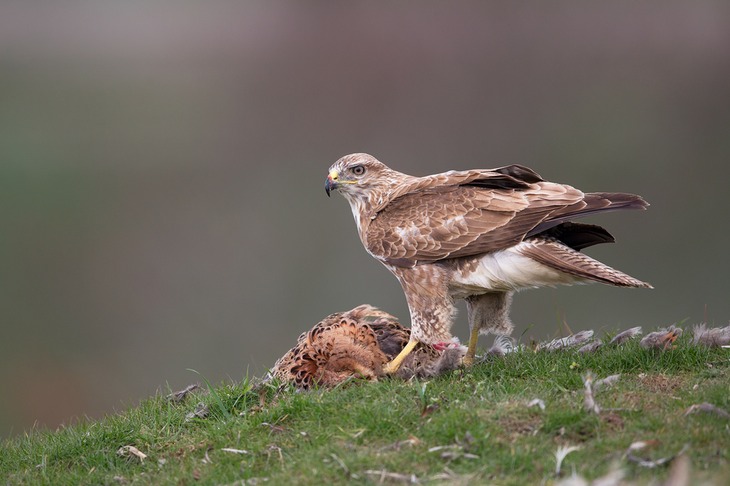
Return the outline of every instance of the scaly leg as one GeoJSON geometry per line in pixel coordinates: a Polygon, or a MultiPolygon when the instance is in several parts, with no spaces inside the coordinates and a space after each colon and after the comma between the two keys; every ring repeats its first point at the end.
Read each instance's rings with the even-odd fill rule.
{"type": "Polygon", "coordinates": [[[403,349],[391,362],[387,363],[383,369],[384,373],[389,374],[394,374],[400,367],[403,361],[412,351],[419,342],[414,340],[410,340],[407,344],[403,349]]]}
{"type": "Polygon", "coordinates": [[[473,365],[475,359],[475,355],[477,346],[480,329],[476,326],[472,326],[470,337],[466,354],[462,359],[462,364],[465,366],[469,366],[473,365]]]}
{"type": "Polygon", "coordinates": [[[509,310],[513,292],[491,292],[472,296],[466,298],[468,319],[470,327],[470,338],[466,354],[461,362],[466,366],[471,366],[474,362],[478,339],[481,330],[488,331],[498,335],[510,335],[513,326],[509,318],[509,310]]]}

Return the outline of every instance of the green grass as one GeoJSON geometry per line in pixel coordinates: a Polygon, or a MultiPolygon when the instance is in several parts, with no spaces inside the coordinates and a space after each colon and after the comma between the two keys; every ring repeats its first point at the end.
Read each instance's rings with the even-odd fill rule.
{"type": "Polygon", "coordinates": [[[668,468],[646,469],[626,460],[625,451],[633,441],[656,440],[654,447],[635,454],[654,459],[673,455],[687,444],[693,477],[725,485],[729,476],[730,420],[709,413],[683,414],[690,405],[707,402],[730,411],[730,351],[688,346],[689,338],[680,338],[677,348],[662,353],[643,350],[634,342],[585,356],[573,352],[543,353],[523,352],[491,360],[464,371],[457,371],[426,382],[387,380],[375,383],[352,381],[335,389],[300,393],[270,385],[254,391],[249,383],[226,384],[195,392],[179,405],[160,396],[144,401],[140,406],[96,422],[84,422],[54,431],[37,431],[3,442],[0,448],[0,478],[11,484],[253,484],[267,479],[267,484],[378,483],[381,478],[367,470],[401,474],[401,481],[413,475],[422,483],[475,484],[535,484],[555,482],[555,452],[559,446],[581,446],[563,461],[563,472],[575,471],[588,479],[600,477],[616,467],[623,468],[627,476],[643,483],[666,477],[668,468]],[[583,376],[589,369],[599,378],[621,372],[622,378],[613,386],[596,392],[595,398],[604,411],[597,415],[583,411],[583,376]],[[118,449],[130,444],[149,456],[144,460],[118,455],[118,449]],[[210,406],[208,418],[185,419],[200,401],[210,406]],[[543,399],[547,409],[525,406],[533,398],[543,399]],[[226,452],[224,448],[240,449],[246,453],[226,452]]]}

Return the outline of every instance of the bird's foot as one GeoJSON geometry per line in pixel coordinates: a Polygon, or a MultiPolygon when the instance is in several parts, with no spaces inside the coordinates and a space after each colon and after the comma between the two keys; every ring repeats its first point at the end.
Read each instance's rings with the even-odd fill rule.
{"type": "Polygon", "coordinates": [[[468,354],[464,355],[461,361],[461,365],[464,367],[471,367],[475,362],[475,357],[466,353],[468,354]]]}
{"type": "Polygon", "coordinates": [[[383,373],[387,375],[391,375],[397,372],[400,367],[400,363],[395,363],[395,359],[386,364],[383,368],[383,373]]]}
{"type": "Polygon", "coordinates": [[[411,340],[406,345],[397,356],[383,367],[383,373],[391,375],[398,371],[404,360],[411,352],[415,347],[417,345],[418,341],[411,340]]]}

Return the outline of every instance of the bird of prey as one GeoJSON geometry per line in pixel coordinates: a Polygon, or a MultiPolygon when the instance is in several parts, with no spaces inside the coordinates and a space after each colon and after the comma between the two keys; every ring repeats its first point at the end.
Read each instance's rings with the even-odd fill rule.
{"type": "Polygon", "coordinates": [[[452,340],[450,330],[455,314],[454,299],[466,299],[470,337],[464,365],[473,364],[479,332],[509,335],[513,327],[508,315],[513,293],[524,288],[595,282],[625,287],[652,287],[647,284],[585,255],[580,250],[595,244],[613,242],[613,236],[600,226],[571,222],[577,218],[611,210],[644,209],[649,205],[640,196],[621,193],[585,193],[568,185],[545,181],[534,171],[524,166],[513,165],[492,169],[453,171],[422,177],[411,176],[392,169],[368,154],[358,153],[342,157],[331,166],[325,184],[327,195],[336,190],[349,202],[364,248],[395,275],[403,288],[411,316],[411,334],[409,344],[384,369],[392,374],[418,342],[439,346],[452,340]]]}

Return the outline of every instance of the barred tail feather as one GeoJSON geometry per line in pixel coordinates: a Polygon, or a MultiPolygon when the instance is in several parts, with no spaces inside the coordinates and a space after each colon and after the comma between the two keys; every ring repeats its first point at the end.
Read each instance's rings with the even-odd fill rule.
{"type": "Polygon", "coordinates": [[[573,250],[557,241],[550,239],[535,238],[530,240],[530,244],[521,247],[520,253],[542,264],[562,272],[581,278],[621,287],[653,288],[651,285],[613,268],[578,251],[573,250]]]}

